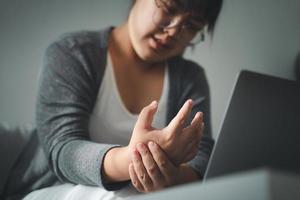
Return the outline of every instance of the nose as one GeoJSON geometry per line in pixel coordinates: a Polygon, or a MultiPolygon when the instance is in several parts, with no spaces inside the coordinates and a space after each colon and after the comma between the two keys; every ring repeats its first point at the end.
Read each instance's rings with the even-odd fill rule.
{"type": "Polygon", "coordinates": [[[184,15],[180,16],[180,15],[176,17],[173,20],[173,21],[170,26],[165,28],[164,31],[167,32],[170,37],[174,38],[178,38],[182,29],[183,23],[185,20],[186,17],[188,17],[184,15]]]}
{"type": "Polygon", "coordinates": [[[167,28],[164,30],[168,35],[170,37],[174,38],[178,38],[179,35],[181,30],[181,25],[177,25],[177,26],[167,28]]]}

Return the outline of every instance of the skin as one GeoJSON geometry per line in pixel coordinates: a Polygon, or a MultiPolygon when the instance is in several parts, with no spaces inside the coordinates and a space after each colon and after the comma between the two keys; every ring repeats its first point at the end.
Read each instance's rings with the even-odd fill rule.
{"type": "MultiPolygon", "coordinates": [[[[149,141],[153,141],[165,150],[168,157],[168,161],[173,163],[176,167],[181,167],[181,164],[193,158],[197,152],[197,147],[204,129],[203,114],[199,112],[197,113],[189,126],[183,128],[183,124],[190,112],[192,105],[192,101],[188,100],[183,106],[175,117],[168,125],[168,126],[162,129],[154,129],[151,125],[157,106],[157,102],[153,102],[142,110],[135,125],[130,142],[127,147],[120,147],[111,149],[106,155],[104,161],[104,173],[107,181],[111,182],[127,180],[131,177],[129,177],[128,167],[131,161],[130,153],[135,149],[137,144],[142,143],[146,143],[149,141]],[[173,156],[174,161],[171,161],[172,157],[173,156]]],[[[198,177],[194,174],[196,179],[198,177]]]]}
{"type": "MultiPolygon", "coordinates": [[[[133,113],[140,113],[132,134],[129,144],[124,147],[118,147],[110,149],[104,158],[102,173],[106,182],[117,182],[131,179],[137,190],[143,192],[148,192],[183,183],[200,179],[192,168],[185,163],[193,158],[197,152],[197,147],[204,130],[203,113],[197,112],[189,126],[185,127],[183,125],[190,113],[192,108],[193,100],[187,100],[173,120],[164,129],[157,129],[151,126],[157,107],[157,102],[152,99],[159,99],[162,91],[165,62],[172,57],[181,54],[185,48],[182,44],[181,40],[191,40],[194,35],[179,31],[178,27],[171,28],[167,30],[162,30],[155,25],[152,19],[153,13],[157,8],[153,0],[137,0],[131,10],[127,22],[115,28],[112,32],[109,43],[109,51],[112,59],[114,71],[119,91],[122,99],[127,109],[133,113]],[[149,144],[156,144],[154,147],[149,144]],[[143,181],[151,183],[150,185],[143,181]],[[146,96],[144,91],[147,91],[146,96]]],[[[182,15],[178,17],[179,22],[185,20],[186,16],[182,15]]]]}
{"type": "Polygon", "coordinates": [[[132,183],[137,190],[144,193],[148,192],[157,191],[167,187],[189,182],[196,180],[192,173],[189,169],[189,166],[184,164],[179,167],[175,166],[172,162],[170,162],[167,156],[159,146],[159,145],[151,141],[146,145],[140,142],[137,146],[137,148],[132,151],[132,161],[129,166],[129,172],[132,183]]]}

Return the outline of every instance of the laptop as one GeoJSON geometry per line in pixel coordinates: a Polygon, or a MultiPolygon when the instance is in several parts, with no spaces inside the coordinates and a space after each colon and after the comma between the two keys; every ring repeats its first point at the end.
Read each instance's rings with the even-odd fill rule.
{"type": "Polygon", "coordinates": [[[242,71],[239,75],[228,106],[219,135],[216,141],[206,172],[204,176],[204,180],[261,167],[266,167],[300,173],[300,84],[295,81],[287,80],[279,78],[248,71],[242,71]]]}

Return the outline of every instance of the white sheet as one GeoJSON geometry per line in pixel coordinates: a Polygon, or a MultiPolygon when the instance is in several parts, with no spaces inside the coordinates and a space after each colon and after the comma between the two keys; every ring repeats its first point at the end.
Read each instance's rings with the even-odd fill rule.
{"type": "Polygon", "coordinates": [[[120,190],[116,191],[107,191],[102,188],[94,187],[79,185],[66,184],[62,184],[62,185],[50,187],[35,191],[27,195],[23,200],[42,200],[40,199],[47,200],[83,200],[81,199],[88,200],[124,200],[129,199],[134,196],[141,194],[142,193],[137,192],[135,188],[131,184],[124,188],[120,190]]]}

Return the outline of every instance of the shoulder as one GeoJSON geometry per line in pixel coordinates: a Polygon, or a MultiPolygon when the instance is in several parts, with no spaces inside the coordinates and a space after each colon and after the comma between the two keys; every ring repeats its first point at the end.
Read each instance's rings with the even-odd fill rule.
{"type": "MultiPolygon", "coordinates": [[[[75,82],[82,83],[82,86],[87,85],[99,86],[104,72],[106,62],[107,46],[110,29],[105,29],[98,31],[82,31],[67,33],[60,36],[49,45],[44,53],[43,62],[43,67],[41,73],[44,77],[54,77],[58,80],[59,79],[66,81],[71,84],[75,82]]],[[[75,87],[75,83],[71,85],[75,87]]]]}
{"type": "Polygon", "coordinates": [[[71,32],[60,35],[53,43],[65,48],[70,49],[79,48],[88,45],[95,45],[95,42],[99,41],[99,37],[100,33],[99,31],[80,31],[76,32],[71,32]]]}
{"type": "Polygon", "coordinates": [[[83,30],[85,31],[68,32],[63,34],[58,37],[53,41],[50,44],[47,48],[47,51],[51,50],[60,49],[60,50],[70,54],[80,51],[81,52],[91,53],[94,52],[90,50],[98,50],[105,49],[107,46],[109,33],[111,29],[111,27],[100,30],[92,31],[83,30]]]}
{"type": "Polygon", "coordinates": [[[76,70],[93,70],[88,74],[94,74],[98,70],[99,66],[104,66],[106,62],[106,58],[107,50],[109,35],[111,31],[112,27],[109,27],[104,29],[95,31],[82,31],[72,32],[66,33],[61,35],[51,43],[46,49],[44,55],[43,61],[45,65],[50,64],[51,68],[62,68],[76,70]]]}

